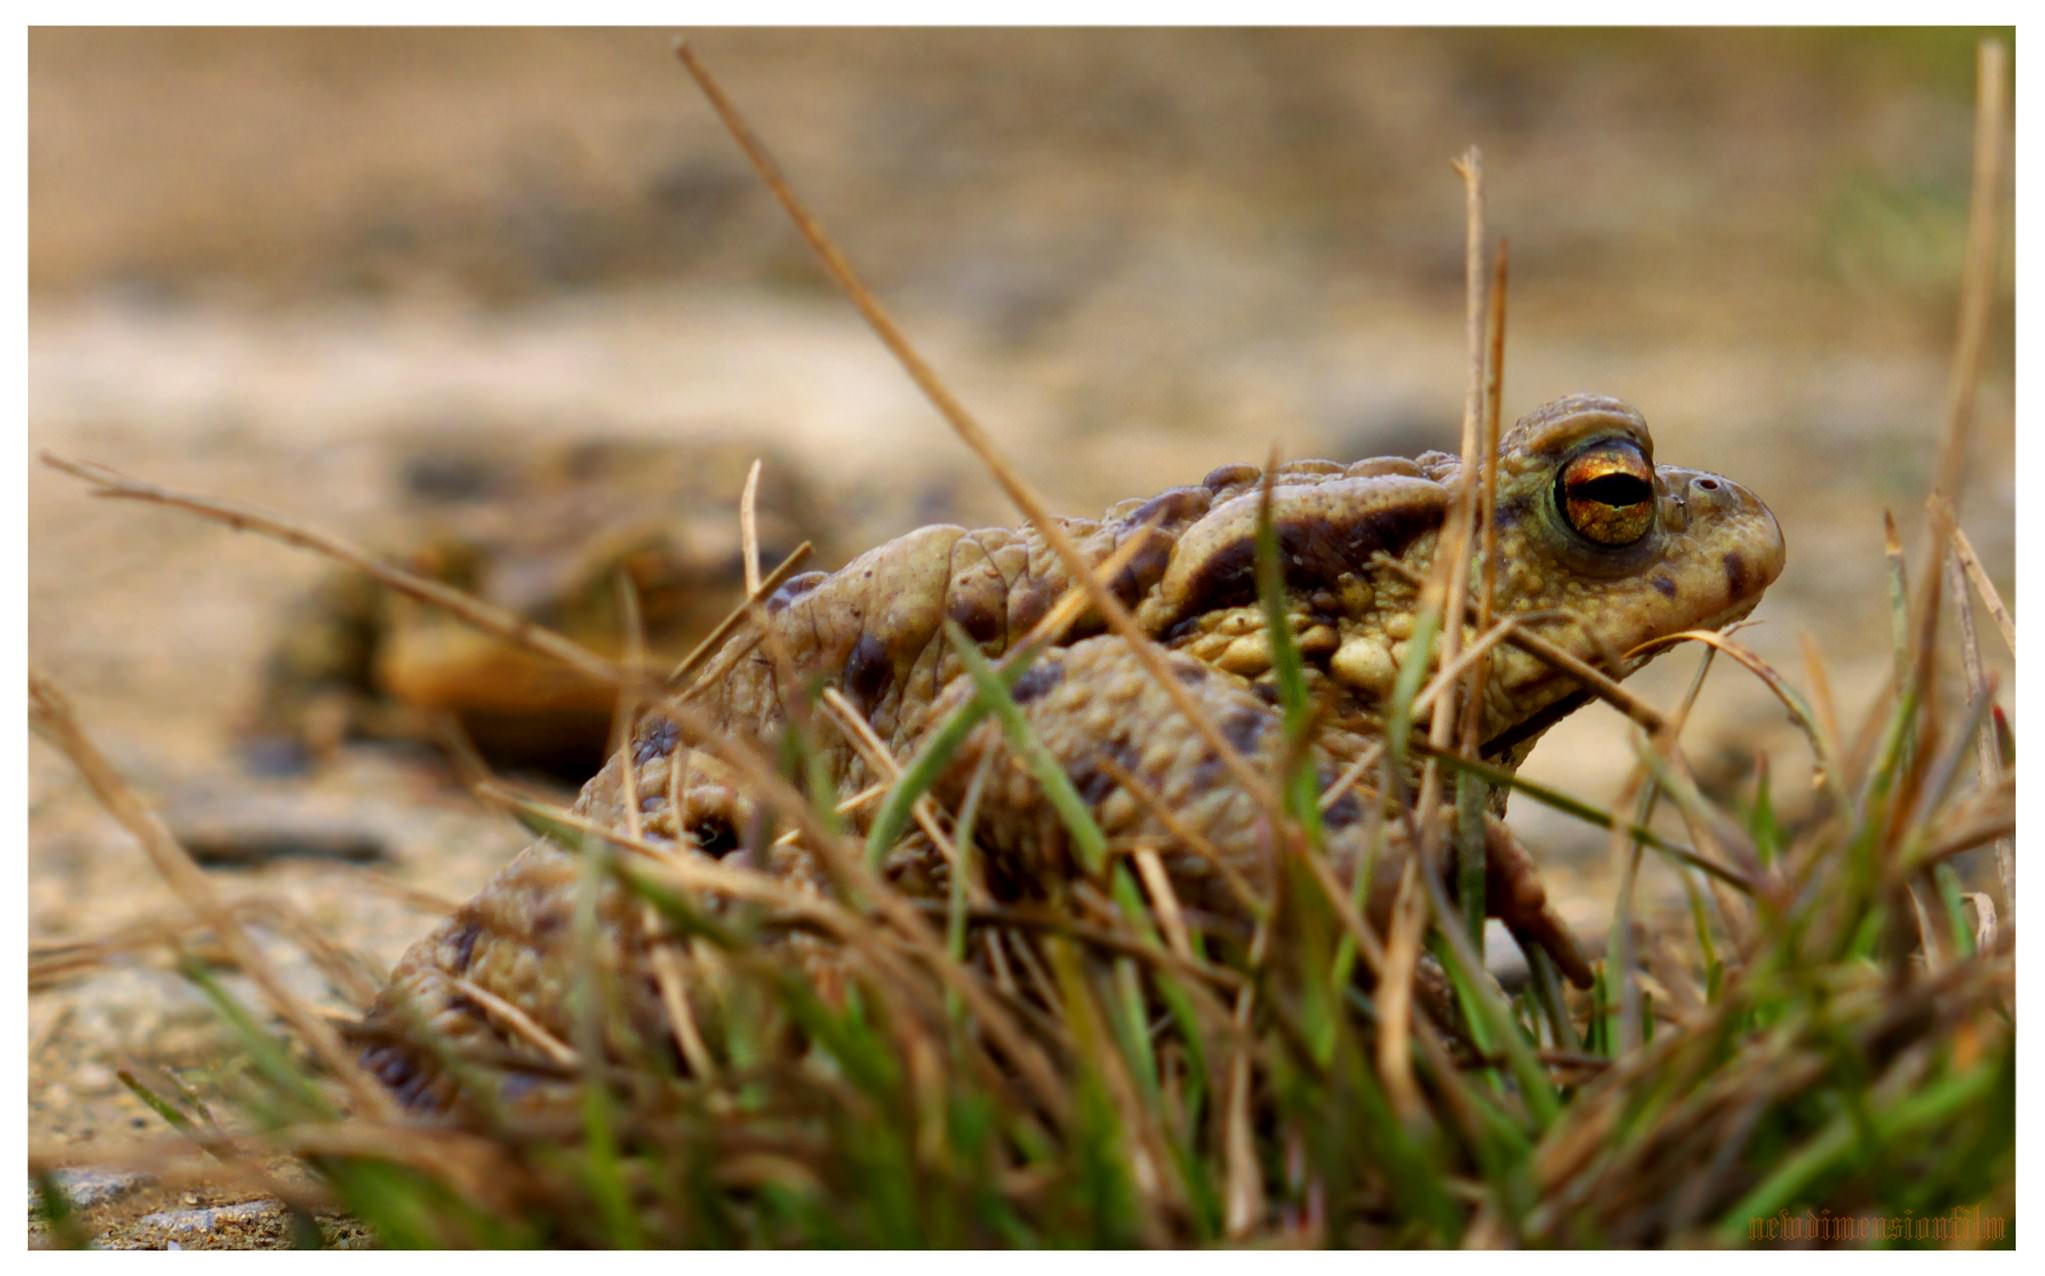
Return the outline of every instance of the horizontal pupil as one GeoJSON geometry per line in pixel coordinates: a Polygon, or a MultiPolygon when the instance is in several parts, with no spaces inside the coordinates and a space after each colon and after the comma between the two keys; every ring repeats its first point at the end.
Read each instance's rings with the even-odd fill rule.
{"type": "Polygon", "coordinates": [[[1573,499],[1588,500],[1615,507],[1634,505],[1646,500],[1649,494],[1649,484],[1636,476],[1618,473],[1610,473],[1588,480],[1572,483],[1568,492],[1573,499]]]}

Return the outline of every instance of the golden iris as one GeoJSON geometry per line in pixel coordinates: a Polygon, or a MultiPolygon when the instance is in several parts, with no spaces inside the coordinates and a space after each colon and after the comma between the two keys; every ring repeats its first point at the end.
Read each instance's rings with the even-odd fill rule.
{"type": "Polygon", "coordinates": [[[1601,444],[1570,459],[1557,479],[1558,506],[1571,529],[1597,544],[1616,547],[1634,544],[1652,528],[1655,512],[1655,493],[1652,470],[1639,450],[1629,443],[1601,444]]]}

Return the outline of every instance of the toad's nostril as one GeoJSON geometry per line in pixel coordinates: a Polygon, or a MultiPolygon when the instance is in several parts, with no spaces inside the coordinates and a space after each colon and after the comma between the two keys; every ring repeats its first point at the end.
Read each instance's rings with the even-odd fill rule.
{"type": "Polygon", "coordinates": [[[1697,480],[1697,486],[1701,489],[1707,491],[1716,491],[1720,487],[1717,479],[1707,478],[1697,480]]]}

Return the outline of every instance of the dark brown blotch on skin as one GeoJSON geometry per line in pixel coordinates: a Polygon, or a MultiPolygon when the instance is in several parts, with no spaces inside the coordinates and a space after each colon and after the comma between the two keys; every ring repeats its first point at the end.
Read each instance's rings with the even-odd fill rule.
{"type": "Polygon", "coordinates": [[[795,599],[811,590],[828,578],[829,574],[820,570],[789,577],[767,600],[764,606],[770,615],[782,611],[795,599]]]}
{"type": "Polygon", "coordinates": [[[670,756],[679,741],[679,730],[675,722],[665,717],[648,719],[642,726],[641,734],[634,748],[633,757],[635,765],[643,767],[655,759],[670,756]]]}
{"type": "MultiPolygon", "coordinates": [[[[1324,586],[1364,568],[1377,551],[1399,558],[1418,537],[1439,530],[1446,507],[1429,503],[1373,511],[1345,523],[1318,516],[1278,520],[1274,525],[1287,588],[1298,591],[1324,586]]],[[[1245,536],[1210,553],[1189,582],[1182,612],[1190,616],[1227,607],[1247,605],[1255,601],[1255,536],[1245,536]]]]}
{"type": "Polygon", "coordinates": [[[461,929],[457,931],[450,941],[454,948],[453,972],[459,975],[467,971],[473,958],[474,950],[482,931],[482,925],[472,917],[464,917],[461,929]]]}
{"type": "Polygon", "coordinates": [[[1089,807],[1097,806],[1114,786],[1113,780],[1099,765],[1096,759],[1090,758],[1068,769],[1067,777],[1080,797],[1089,807]]]}
{"type": "Polygon", "coordinates": [[[370,1048],[361,1055],[362,1065],[391,1090],[400,1107],[408,1111],[426,1111],[434,1106],[430,1090],[436,1074],[435,1070],[423,1067],[415,1057],[401,1046],[386,1044],[370,1048]]]}
{"type": "Polygon", "coordinates": [[[1126,743],[1117,741],[1109,744],[1099,752],[1083,760],[1068,770],[1067,775],[1080,797],[1090,807],[1097,807],[1117,787],[1119,783],[1098,760],[1104,756],[1114,761],[1123,770],[1135,776],[1140,760],[1138,752],[1126,743]]]}
{"type": "Polygon", "coordinates": [[[841,687],[845,695],[862,713],[869,712],[892,682],[895,674],[885,644],[870,633],[861,635],[848,656],[841,677],[841,687]]]}
{"type": "Polygon", "coordinates": [[[1237,487],[1246,486],[1257,481],[1261,476],[1261,472],[1257,467],[1244,463],[1221,465],[1208,473],[1201,485],[1212,492],[1219,492],[1237,487]]]}
{"type": "Polygon", "coordinates": [[[1673,600],[1678,596],[1678,587],[1675,581],[1664,574],[1656,573],[1650,577],[1650,584],[1666,598],[1673,600]]]}
{"type": "Polygon", "coordinates": [[[1222,736],[1229,744],[1240,752],[1249,752],[1253,750],[1271,723],[1271,715],[1258,709],[1244,708],[1233,712],[1221,725],[1222,736]]]}
{"type": "Polygon", "coordinates": [[[1011,632],[1021,635],[1029,633],[1049,610],[1052,602],[1051,591],[1040,582],[1033,580],[1013,596],[1009,607],[1011,632]]]}
{"type": "Polygon", "coordinates": [[[397,1046],[384,1044],[371,1047],[363,1051],[359,1057],[360,1065],[386,1085],[394,1089],[400,1087],[416,1073],[417,1065],[411,1056],[397,1046]]]}
{"type": "Polygon", "coordinates": [[[505,1076],[500,1083],[500,1096],[507,1102],[518,1100],[536,1089],[538,1085],[538,1079],[530,1073],[512,1073],[505,1076]]]}
{"type": "Polygon", "coordinates": [[[421,1112],[430,1111],[437,1106],[432,1090],[435,1072],[421,1069],[413,1072],[403,1084],[395,1088],[394,1094],[401,1108],[408,1111],[421,1112]]]}
{"type": "Polygon", "coordinates": [[[1746,565],[1741,555],[1736,551],[1728,551],[1723,557],[1729,599],[1738,600],[1747,596],[1748,574],[1746,565]]]}
{"type": "Polygon", "coordinates": [[[1060,684],[1064,675],[1063,663],[1055,660],[1044,660],[1035,664],[1020,676],[1010,690],[1011,699],[1019,705],[1029,704],[1060,684]]]}
{"type": "MultiPolygon", "coordinates": [[[[1125,608],[1134,608],[1155,580],[1145,581],[1137,570],[1138,562],[1133,558],[1107,584],[1108,591],[1125,608]]],[[[1137,560],[1150,552],[1150,547],[1146,546],[1144,550],[1138,551],[1137,560]]],[[[1162,576],[1161,566],[1157,575],[1162,576]]]]}
{"type": "Polygon", "coordinates": [[[1212,493],[1204,488],[1178,487],[1166,491],[1144,503],[1123,522],[1130,532],[1154,521],[1161,531],[1174,531],[1204,515],[1212,505],[1212,493]]]}
{"type": "Polygon", "coordinates": [[[1207,667],[1196,664],[1177,664],[1174,668],[1174,673],[1178,680],[1184,684],[1191,686],[1197,686],[1204,682],[1208,675],[1207,667]]]}
{"type": "Polygon", "coordinates": [[[532,936],[538,943],[544,943],[567,929],[569,919],[565,910],[559,906],[548,905],[540,910],[535,916],[532,923],[532,936]]]}
{"type": "MultiPolygon", "coordinates": [[[[1321,815],[1322,824],[1326,829],[1339,830],[1353,825],[1362,818],[1362,809],[1353,788],[1344,791],[1321,815]]],[[[1324,770],[1317,771],[1317,786],[1323,793],[1334,784],[1337,777],[1324,770]]]]}
{"type": "Polygon", "coordinates": [[[975,643],[986,644],[1000,636],[1002,631],[1002,619],[986,601],[972,590],[954,590],[945,612],[975,643]]]}
{"type": "Polygon", "coordinates": [[[1127,522],[1126,537],[1142,537],[1142,542],[1109,584],[1109,589],[1125,607],[1132,607],[1165,576],[1176,541],[1176,532],[1206,509],[1208,493],[1195,489],[1177,489],[1168,495],[1182,498],[1168,504],[1165,497],[1158,498],[1139,509],[1127,522]],[[1159,517],[1158,526],[1145,526],[1152,517],[1159,517]]]}

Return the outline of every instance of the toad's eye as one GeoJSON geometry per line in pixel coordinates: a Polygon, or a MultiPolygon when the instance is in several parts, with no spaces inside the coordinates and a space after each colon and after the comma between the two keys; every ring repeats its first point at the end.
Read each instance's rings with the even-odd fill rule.
{"type": "Polygon", "coordinates": [[[1652,527],[1655,511],[1655,490],[1650,467],[1638,449],[1627,443],[1614,442],[1597,446],[1569,460],[1557,478],[1557,504],[1571,529],[1597,544],[1616,547],[1634,544],[1652,527]]]}

